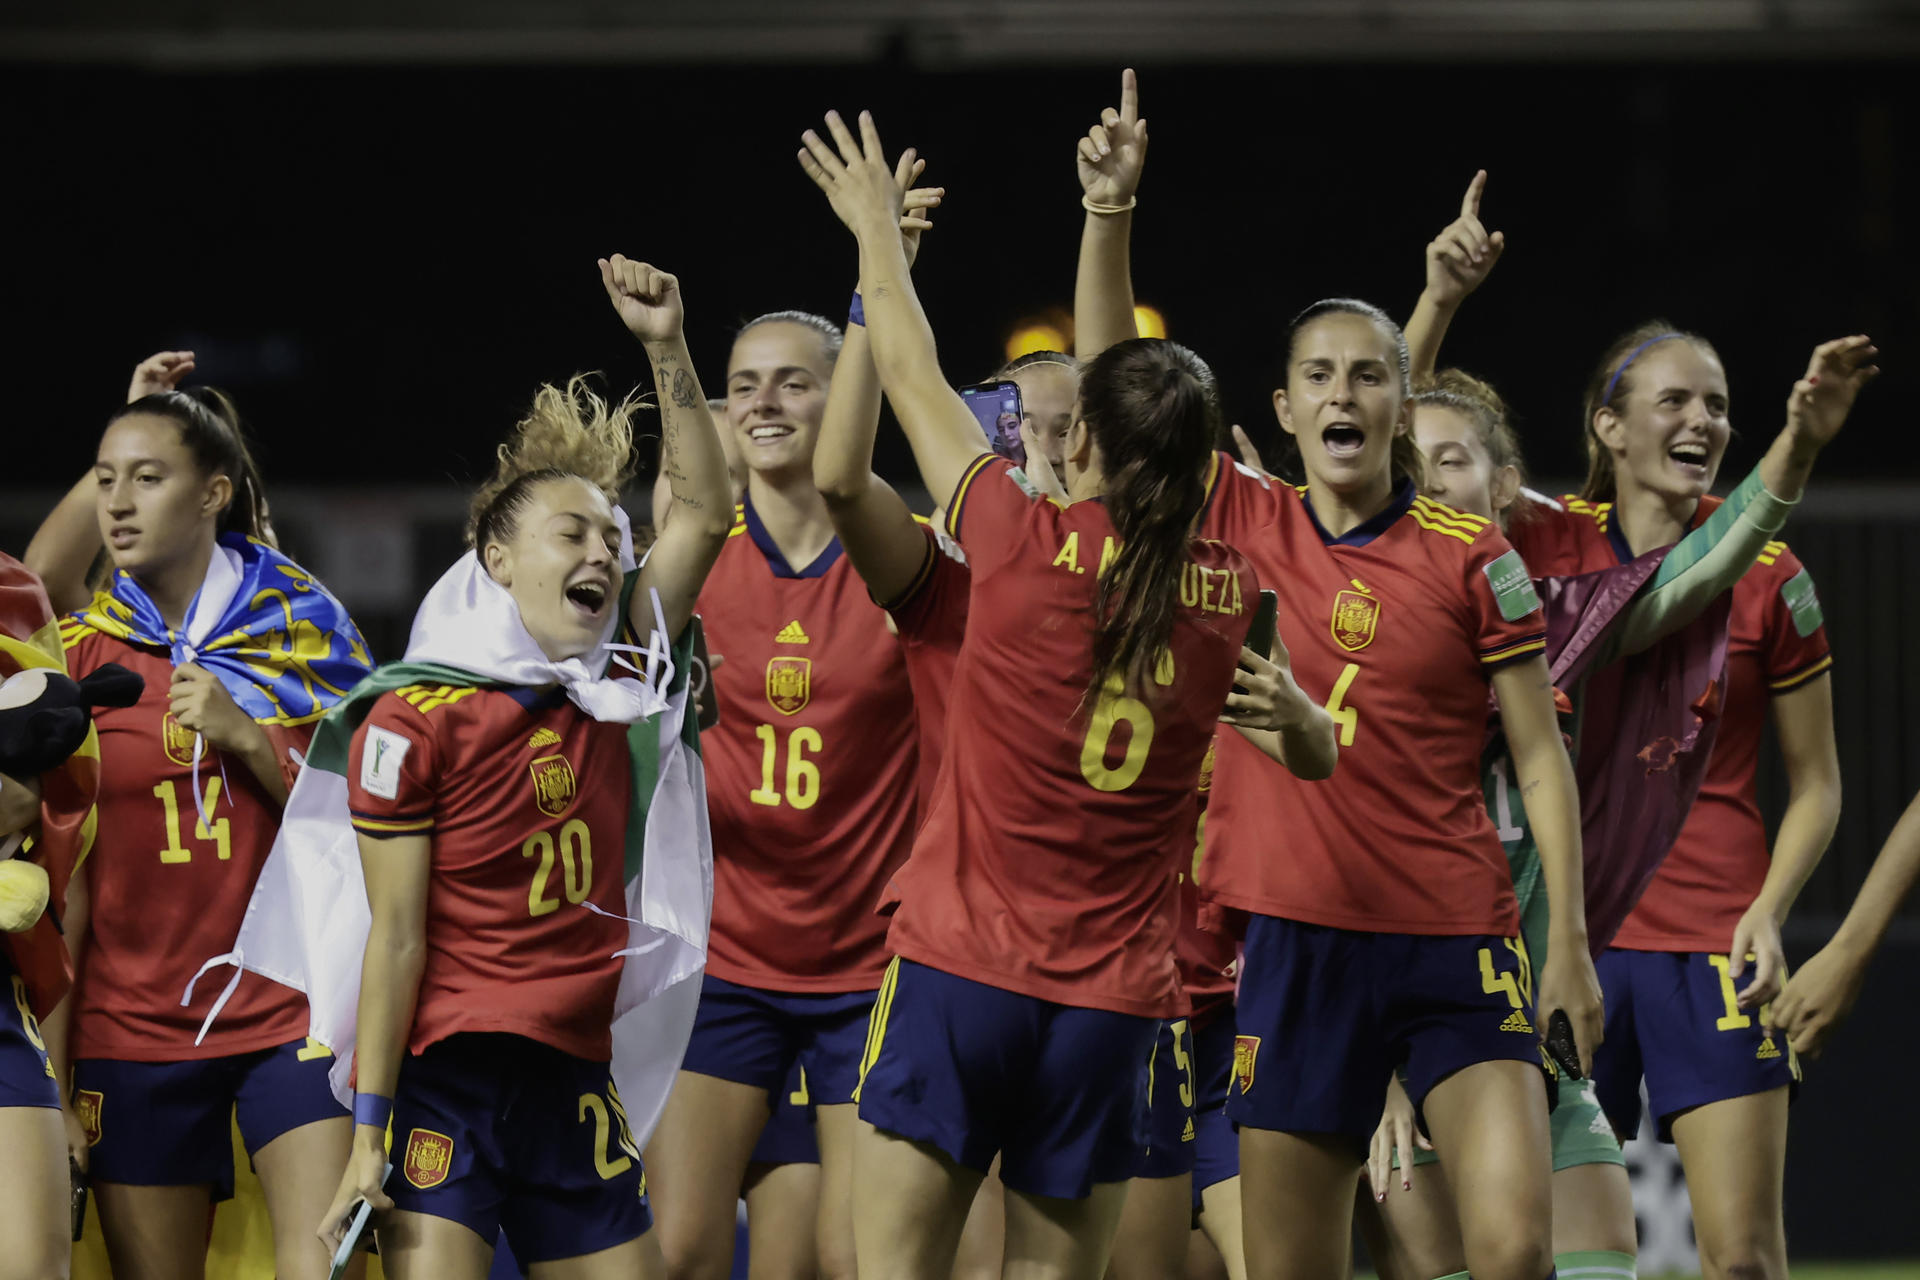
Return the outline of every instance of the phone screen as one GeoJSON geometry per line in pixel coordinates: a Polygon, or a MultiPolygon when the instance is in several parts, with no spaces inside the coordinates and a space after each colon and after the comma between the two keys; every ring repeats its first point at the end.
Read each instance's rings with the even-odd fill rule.
{"type": "Polygon", "coordinates": [[[1009,459],[1017,466],[1024,467],[1026,463],[1026,450],[1020,434],[1022,408],[1019,387],[1011,381],[997,381],[962,387],[961,394],[981,425],[994,452],[1009,459]]]}
{"type": "MultiPolygon", "coordinates": [[[[1259,595],[1245,642],[1246,647],[1263,656],[1270,656],[1277,629],[1277,595],[1273,590],[1263,589],[1259,595]]],[[[1236,681],[1230,692],[1245,693],[1245,689],[1236,681]]]]}

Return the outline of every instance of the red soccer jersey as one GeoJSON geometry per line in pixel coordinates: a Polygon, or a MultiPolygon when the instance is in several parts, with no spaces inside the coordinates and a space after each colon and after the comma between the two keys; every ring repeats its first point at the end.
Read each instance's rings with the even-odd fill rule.
{"type": "Polygon", "coordinates": [[[586,1060],[611,1059],[610,1029],[627,937],[624,868],[632,784],[625,725],[595,721],[558,692],[416,685],[383,694],[354,736],[347,765],[353,826],[364,836],[430,835],[432,865],[424,928],[427,954],[408,1044],[413,1054],[459,1032],[504,1032],[524,1036],[586,1060]]]}
{"type": "MultiPolygon", "coordinates": [[[[1233,936],[1202,925],[1203,913],[1199,890],[1200,871],[1205,851],[1205,823],[1217,753],[1217,740],[1209,746],[1201,768],[1191,858],[1180,874],[1178,931],[1176,937],[1176,955],[1182,986],[1196,1020],[1203,1020],[1233,998],[1236,984],[1238,947],[1233,936]]],[[[1235,732],[1223,726],[1221,732],[1235,732]]]]}
{"type": "Polygon", "coordinates": [[[1096,573],[1114,549],[1115,529],[1099,501],[1062,506],[1024,491],[1006,460],[988,454],[970,467],[949,508],[949,523],[967,551],[973,577],[967,629],[954,682],[944,760],[934,806],[889,897],[899,900],[888,941],[906,958],[985,984],[1058,1003],[1152,1017],[1179,1017],[1185,1006],[1174,959],[1177,876],[1190,852],[1200,765],[1229,688],[1258,588],[1250,566],[1229,547],[1194,541],[1169,655],[1142,698],[1103,696],[1090,715],[1080,710],[1089,673],[1096,573]]]}
{"type": "MultiPolygon", "coordinates": [[[[204,961],[232,950],[259,872],[276,836],[281,812],[240,760],[209,748],[203,755],[198,776],[210,827],[201,826],[193,795],[193,735],[181,728],[168,711],[173,666],[167,651],[113,640],[70,618],[62,628],[70,673],[77,679],[112,661],[144,677],[144,693],[132,708],[100,708],[93,714],[102,756],[95,847],[83,865],[91,911],[73,1026],[73,1057],[159,1062],[203,1059],[251,1052],[301,1038],[309,1028],[309,1008],[300,992],[247,972],[203,1043],[193,1043],[226,978],[217,973],[195,985],[193,1004],[183,1007],[180,998],[204,961]]],[[[278,755],[306,747],[312,729],[266,727],[278,755]]]]}
{"type": "MultiPolygon", "coordinates": [[[[1622,949],[1683,952],[1725,952],[1736,926],[1760,889],[1771,864],[1767,837],[1755,796],[1759,751],[1771,695],[1795,689],[1827,672],[1832,660],[1812,579],[1784,542],[1769,542],[1733,590],[1723,711],[1704,781],[1680,835],[1612,944],[1622,949]]],[[[1564,498],[1564,511],[1543,508],[1517,532],[1530,565],[1538,553],[1545,572],[1560,574],[1589,572],[1634,558],[1612,520],[1611,504],[1564,498]]],[[[1711,498],[1702,500],[1692,523],[1697,526],[1719,503],[1711,498]]]]}
{"type": "Polygon", "coordinates": [[[1384,512],[1336,539],[1323,530],[1303,491],[1272,483],[1259,502],[1247,501],[1256,482],[1239,472],[1229,481],[1241,494],[1216,493],[1201,530],[1239,546],[1278,594],[1278,625],[1298,683],[1333,712],[1340,742],[1339,766],[1330,781],[1302,782],[1275,765],[1236,733],[1222,733],[1208,815],[1202,895],[1229,908],[1350,930],[1439,935],[1514,933],[1518,923],[1508,863],[1485,809],[1480,776],[1489,673],[1498,665],[1544,652],[1544,622],[1524,564],[1491,522],[1419,496],[1407,484],[1384,512]]]}
{"type": "Polygon", "coordinates": [[[708,972],[731,982],[779,992],[848,992],[877,988],[887,961],[886,922],[874,913],[889,877],[907,857],[916,820],[917,728],[902,647],[835,540],[812,565],[796,570],[786,563],[747,502],[698,598],[711,651],[726,659],[713,675],[721,722],[702,736],[715,864],[715,895],[708,972]]]}
{"type": "Polygon", "coordinates": [[[935,783],[944,754],[948,700],[965,631],[971,578],[970,568],[954,546],[943,541],[931,525],[923,525],[927,542],[926,559],[914,582],[900,598],[886,606],[894,620],[904,655],[918,729],[919,776],[918,797],[921,820],[930,811],[935,783]]]}

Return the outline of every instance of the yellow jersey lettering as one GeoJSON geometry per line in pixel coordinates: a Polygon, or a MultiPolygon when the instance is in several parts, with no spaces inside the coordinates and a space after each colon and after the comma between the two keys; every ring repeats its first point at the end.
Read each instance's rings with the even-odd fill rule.
{"type": "Polygon", "coordinates": [[[1103,577],[1112,561],[1117,558],[1119,546],[1110,535],[1104,538],[1098,573],[1103,577]]]}
{"type": "Polygon", "coordinates": [[[1072,572],[1081,574],[1085,570],[1078,564],[1078,553],[1079,535],[1078,531],[1072,531],[1068,535],[1052,563],[1053,567],[1065,566],[1072,572]]]}

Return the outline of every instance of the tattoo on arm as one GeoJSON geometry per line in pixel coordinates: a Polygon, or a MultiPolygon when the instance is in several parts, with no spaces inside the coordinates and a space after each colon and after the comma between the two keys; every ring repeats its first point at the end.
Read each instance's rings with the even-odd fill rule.
{"type": "Polygon", "coordinates": [[[688,370],[681,368],[674,371],[671,386],[671,397],[676,407],[683,409],[690,409],[694,407],[697,399],[694,379],[688,370]]]}

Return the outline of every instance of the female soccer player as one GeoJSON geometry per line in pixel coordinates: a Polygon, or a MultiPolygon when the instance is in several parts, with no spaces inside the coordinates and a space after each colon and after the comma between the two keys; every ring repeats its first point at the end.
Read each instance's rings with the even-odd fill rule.
{"type": "Polygon", "coordinates": [[[1297,442],[1308,482],[1303,493],[1241,477],[1215,494],[1201,529],[1236,542],[1279,584],[1282,625],[1301,684],[1325,695],[1341,734],[1341,774],[1332,786],[1301,785],[1222,740],[1209,810],[1202,894],[1248,915],[1238,1008],[1235,1083],[1227,1114],[1240,1125],[1243,1215],[1249,1275],[1330,1274],[1345,1268],[1354,1190],[1388,1080],[1397,1064],[1456,1173],[1479,1187],[1462,1225],[1474,1274],[1536,1280],[1550,1272],[1547,1126],[1535,1020],[1565,1009],[1583,1052],[1598,1041],[1600,1002],[1585,939],[1577,799],[1541,655],[1544,625],[1526,570],[1495,526],[1420,496],[1405,341],[1393,322],[1368,304],[1336,299],[1307,308],[1286,332],[1286,384],[1273,396],[1281,425],[1297,442]],[[1478,767],[1489,679],[1534,816],[1553,913],[1537,1005],[1505,860],[1481,799],[1478,767]]]}
{"type": "Polygon", "coordinates": [[[492,619],[504,644],[526,647],[525,666],[552,679],[525,685],[413,685],[381,693],[353,736],[349,792],[372,916],[359,999],[354,1151],[320,1229],[328,1236],[357,1197],[384,1211],[379,1242],[391,1276],[485,1277],[501,1230],[519,1261],[546,1275],[584,1279],[660,1274],[641,1165],[610,1070],[611,1026],[627,936],[622,847],[633,813],[634,767],[627,740],[632,709],[609,704],[577,677],[606,669],[608,640],[623,617],[633,634],[680,633],[727,532],[727,466],[684,344],[679,286],[674,276],[618,255],[599,264],[610,299],[652,363],[674,509],[643,567],[623,581],[623,532],[612,503],[632,471],[631,403],[611,408],[580,384],[543,388],[470,507],[476,620],[492,619]]]}
{"type": "Polygon", "coordinates": [[[182,996],[201,961],[228,949],[274,836],[295,765],[315,720],[368,670],[367,653],[343,608],[305,571],[259,540],[265,497],[229,403],[215,392],[172,389],[192,361],[166,352],[137,369],[129,403],[108,422],[90,486],[70,493],[30,546],[67,600],[84,594],[85,569],[104,540],[115,566],[105,588],[61,627],[69,667],[77,677],[113,661],[144,677],[145,693],[135,706],[99,713],[101,820],[94,849],[70,886],[65,928],[79,977],[77,993],[48,1020],[48,1043],[59,1078],[73,1062],[69,1141],[90,1172],[108,1252],[119,1275],[199,1275],[212,1205],[232,1192],[231,1119],[234,1114],[269,1201],[278,1273],[296,1278],[325,1275],[328,1259],[309,1233],[345,1157],[351,1122],[326,1086],[331,1055],[307,1040],[308,1007],[298,992],[255,976],[239,983],[217,1031],[194,1042],[212,996],[182,1007],[182,996]],[[90,500],[97,525],[89,538],[78,517],[90,500]]]}
{"type": "MultiPolygon", "coordinates": [[[[1667,560],[1675,574],[1653,577],[1630,605],[1615,605],[1611,623],[1588,610],[1579,630],[1608,626],[1586,669],[1605,664],[1611,654],[1634,653],[1691,619],[1737,582],[1798,500],[1807,472],[1796,465],[1785,434],[1712,521],[1691,533],[1667,560]]],[[[1589,1083],[1561,1076],[1552,1121],[1555,1264],[1562,1273],[1627,1278],[1633,1274],[1636,1239],[1632,1197],[1622,1154],[1589,1083]]],[[[1495,518],[1505,531],[1533,516],[1534,499],[1525,495],[1523,462],[1504,404],[1490,386],[1450,369],[1415,396],[1414,429],[1427,469],[1429,493],[1462,511],[1495,518]]],[[[1374,1138],[1368,1173],[1383,1234],[1369,1234],[1370,1252],[1383,1275],[1402,1280],[1452,1274],[1464,1269],[1452,1193],[1439,1177],[1414,1178],[1413,1168],[1434,1163],[1431,1145],[1415,1137],[1412,1110],[1396,1080],[1391,1087],[1387,1115],[1374,1138]]],[[[1485,753],[1485,787],[1489,809],[1511,866],[1525,938],[1531,951],[1543,949],[1547,911],[1524,805],[1509,784],[1513,769],[1497,737],[1485,753]]],[[[1583,795],[1583,805],[1634,804],[1634,795],[1583,795]]],[[[1576,703],[1582,692],[1567,683],[1576,703]]],[[[1550,641],[1549,659],[1560,656],[1550,641]]]]}
{"type": "Polygon", "coordinates": [[[805,1069],[820,1149],[819,1270],[831,1280],[853,1275],[850,1153],[855,1121],[852,1099],[869,1017],[885,966],[885,921],[874,914],[888,876],[905,860],[916,820],[916,722],[900,646],[844,554],[813,478],[814,445],[844,337],[838,327],[817,315],[783,310],[752,320],[736,339],[728,365],[728,420],[748,477],[729,537],[698,602],[710,649],[726,658],[712,677],[721,720],[702,740],[715,861],[711,947],[692,1042],[647,1156],[663,1251],[673,1280],[724,1280],[730,1272],[739,1192],[770,1105],[797,1062],[805,1069]]]}
{"type": "MultiPolygon", "coordinates": [[[[943,380],[896,229],[901,197],[870,117],[861,117],[861,142],[830,114],[838,154],[810,131],[800,160],[860,241],[862,293],[876,364],[932,492],[953,492],[946,519],[973,572],[943,766],[931,814],[888,897],[897,905],[888,941],[898,955],[875,1013],[862,1080],[857,1239],[861,1268],[877,1274],[942,1274],[950,1265],[967,1206],[996,1151],[1007,1192],[1007,1265],[1063,1276],[1102,1273],[1139,1143],[1144,1068],[1158,1024],[1180,1001],[1173,956],[1172,856],[1213,726],[1227,700],[1256,584],[1235,552],[1191,539],[1214,416],[1203,387],[1169,343],[1123,343],[1083,371],[1079,412],[1065,451],[1071,504],[1039,500],[1007,461],[988,454],[969,410],[943,380]],[[1007,723],[1027,724],[1029,733],[1008,740],[1007,723]]],[[[1284,753],[1332,759],[1330,727],[1297,691],[1279,719],[1284,753]]]]}

